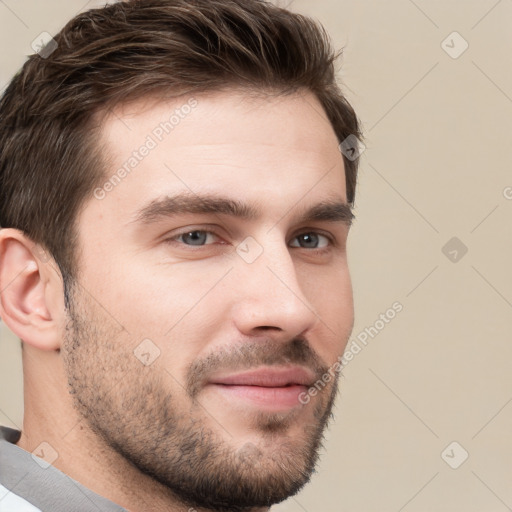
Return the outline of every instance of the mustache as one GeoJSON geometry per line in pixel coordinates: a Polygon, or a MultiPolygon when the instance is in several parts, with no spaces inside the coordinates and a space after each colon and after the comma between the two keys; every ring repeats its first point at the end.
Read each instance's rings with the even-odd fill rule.
{"type": "Polygon", "coordinates": [[[193,400],[208,381],[212,374],[222,371],[235,371],[248,370],[260,366],[281,366],[289,364],[294,364],[304,366],[314,373],[316,381],[328,372],[329,368],[314,351],[305,337],[296,337],[286,342],[278,341],[271,339],[255,341],[245,341],[233,347],[223,348],[201,359],[196,360],[190,364],[186,372],[186,391],[193,400]]]}

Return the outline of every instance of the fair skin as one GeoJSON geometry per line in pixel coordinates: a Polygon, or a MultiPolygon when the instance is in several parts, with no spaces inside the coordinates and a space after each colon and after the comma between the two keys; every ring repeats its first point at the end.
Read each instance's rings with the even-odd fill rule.
{"type": "MultiPolygon", "coordinates": [[[[223,471],[252,497],[255,507],[239,504],[246,510],[269,510],[258,497],[274,484],[277,502],[296,490],[293,481],[303,485],[311,468],[336,390],[334,381],[304,405],[297,398],[342,354],[353,326],[353,304],[346,249],[348,230],[344,166],[335,135],[318,101],[310,92],[281,96],[249,96],[238,91],[197,95],[197,107],[102,199],[89,198],[78,216],[80,271],[73,292],[74,312],[66,312],[62,279],[54,260],[42,261],[30,240],[14,228],[0,230],[0,316],[23,341],[25,412],[20,447],[30,452],[45,441],[59,454],[53,465],[92,490],[132,511],[188,511],[193,503],[196,510],[239,510],[232,504],[222,508],[221,501],[234,495],[231,488],[222,496],[223,471]],[[235,215],[236,211],[188,212],[140,217],[140,212],[153,200],[180,195],[186,205],[203,197],[228,199],[250,208],[252,216],[235,215]],[[193,479],[206,463],[218,480],[202,499],[193,479]],[[158,357],[146,367],[134,352],[158,357]],[[211,496],[219,491],[217,503],[211,496]]],[[[102,134],[111,155],[106,181],[164,120],[189,97],[166,102],[142,101],[117,107],[104,121],[102,134]]]]}

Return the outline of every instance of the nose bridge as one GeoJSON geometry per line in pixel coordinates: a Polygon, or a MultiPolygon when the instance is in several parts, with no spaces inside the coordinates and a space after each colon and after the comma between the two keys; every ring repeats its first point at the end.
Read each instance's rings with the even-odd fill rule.
{"type": "Polygon", "coordinates": [[[240,294],[237,302],[239,326],[244,330],[249,330],[259,327],[274,327],[288,332],[292,336],[300,334],[311,327],[316,322],[316,315],[303,292],[294,261],[286,244],[277,237],[268,236],[266,243],[261,247],[259,256],[253,262],[240,261],[238,272],[240,280],[238,284],[240,294]]]}
{"type": "Polygon", "coordinates": [[[265,283],[270,291],[277,297],[291,295],[296,298],[301,297],[304,301],[306,300],[300,287],[294,262],[289,249],[283,241],[269,236],[264,246],[260,257],[252,264],[252,268],[247,269],[249,272],[254,271],[254,276],[261,284],[265,283]]]}

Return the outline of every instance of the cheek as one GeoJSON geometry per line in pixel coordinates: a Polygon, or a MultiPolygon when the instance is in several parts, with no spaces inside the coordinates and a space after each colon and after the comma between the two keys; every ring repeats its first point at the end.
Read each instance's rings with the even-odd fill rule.
{"type": "Polygon", "coordinates": [[[310,272],[303,282],[303,290],[312,307],[320,319],[318,323],[319,335],[315,337],[318,344],[317,351],[328,363],[333,361],[342,354],[353,328],[354,315],[352,286],[347,264],[341,264],[321,272],[310,272]]]}
{"type": "MultiPolygon", "coordinates": [[[[298,267],[298,275],[300,284],[304,294],[319,315],[331,318],[337,321],[347,318],[352,315],[353,304],[352,287],[348,266],[345,259],[339,259],[338,261],[330,265],[324,267],[316,266],[298,267]]],[[[344,324],[344,319],[340,326],[344,324]]]]}
{"type": "MultiPolygon", "coordinates": [[[[116,285],[118,292],[114,301],[118,309],[119,319],[130,334],[131,342],[135,347],[144,340],[149,339],[157,348],[158,364],[163,365],[181,383],[187,367],[213,339],[220,328],[222,321],[226,321],[225,305],[227,301],[222,283],[225,270],[203,263],[202,268],[192,265],[157,265],[153,267],[130,265],[131,277],[121,285],[116,285]]],[[[109,300],[114,300],[113,294],[109,300]]],[[[152,347],[147,341],[147,346],[152,347]]]]}
{"type": "Polygon", "coordinates": [[[203,303],[207,303],[210,309],[220,305],[218,297],[212,301],[216,286],[220,283],[225,272],[223,268],[218,268],[205,262],[198,266],[190,263],[180,264],[150,263],[141,261],[128,261],[105,274],[103,283],[99,287],[97,294],[102,297],[102,305],[116,316],[128,331],[146,336],[164,336],[192,321],[197,327],[201,326],[202,316],[198,314],[203,303]]]}

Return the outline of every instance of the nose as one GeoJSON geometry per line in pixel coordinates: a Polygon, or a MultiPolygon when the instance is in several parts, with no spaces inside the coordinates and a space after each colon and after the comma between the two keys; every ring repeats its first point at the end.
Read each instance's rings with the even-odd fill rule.
{"type": "Polygon", "coordinates": [[[272,331],[272,335],[285,339],[290,339],[300,335],[304,335],[313,328],[319,319],[313,307],[307,299],[301,286],[293,259],[287,246],[283,244],[275,244],[272,248],[266,247],[261,256],[251,264],[239,261],[235,272],[237,281],[236,288],[237,293],[233,309],[234,322],[241,333],[247,336],[256,336],[267,335],[272,331]]]}

